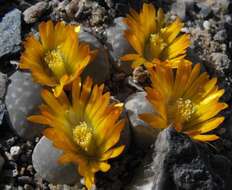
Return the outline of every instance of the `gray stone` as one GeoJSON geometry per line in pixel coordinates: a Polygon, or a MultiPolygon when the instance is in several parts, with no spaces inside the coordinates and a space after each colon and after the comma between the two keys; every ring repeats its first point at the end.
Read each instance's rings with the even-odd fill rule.
{"type": "Polygon", "coordinates": [[[231,23],[232,19],[231,15],[224,15],[225,22],[229,24],[231,23]]]}
{"type": "Polygon", "coordinates": [[[69,4],[65,7],[65,10],[67,14],[70,18],[75,17],[76,13],[78,15],[77,11],[78,12],[82,11],[80,10],[83,6],[84,2],[83,0],[71,0],[69,4]]]}
{"type": "Polygon", "coordinates": [[[149,166],[149,167],[144,168],[144,172],[141,172],[137,174],[140,178],[140,181],[133,181],[132,187],[130,188],[131,190],[142,189],[151,190],[164,190],[171,189],[194,190],[203,190],[201,189],[209,190],[228,189],[228,190],[232,188],[230,181],[232,173],[231,172],[231,164],[229,160],[225,157],[220,155],[213,155],[208,149],[206,145],[202,144],[198,144],[193,141],[187,136],[183,134],[176,132],[174,128],[170,127],[161,132],[156,141],[154,151],[153,160],[149,166]],[[144,181],[141,184],[141,179],[144,181]],[[143,175],[147,173],[150,175],[143,175]]]}
{"type": "Polygon", "coordinates": [[[0,72],[0,124],[1,126],[2,122],[5,112],[6,112],[5,105],[3,102],[5,94],[6,88],[7,79],[7,75],[4,74],[0,72]]]}
{"type": "Polygon", "coordinates": [[[1,171],[3,166],[5,162],[2,156],[0,154],[0,173],[1,171]]]}
{"type": "Polygon", "coordinates": [[[11,82],[8,87],[5,99],[5,103],[9,114],[9,117],[11,125],[18,135],[24,138],[32,138],[40,133],[43,128],[42,126],[29,122],[28,122],[26,118],[31,115],[36,114],[38,110],[38,106],[42,103],[41,96],[40,98],[41,87],[37,84],[32,81],[31,74],[26,72],[16,71],[10,78],[11,82]]]}
{"type": "Polygon", "coordinates": [[[109,78],[110,74],[110,68],[108,55],[102,44],[92,35],[89,33],[82,30],[81,31],[79,34],[79,40],[82,42],[88,43],[90,46],[92,51],[93,50],[98,50],[98,53],[94,60],[85,68],[82,74],[83,77],[90,76],[92,77],[95,83],[102,83],[109,78]]]}
{"type": "Polygon", "coordinates": [[[154,129],[147,124],[139,118],[139,114],[146,113],[150,113],[154,112],[154,110],[152,106],[148,101],[146,98],[146,93],[144,92],[138,92],[134,94],[128,97],[128,98],[125,102],[125,111],[127,112],[128,116],[132,129],[132,134],[137,145],[143,147],[148,147],[154,142],[159,130],[155,129],[154,129]]]}
{"type": "Polygon", "coordinates": [[[0,125],[1,125],[6,111],[6,107],[2,100],[0,100],[0,125]]]}
{"type": "Polygon", "coordinates": [[[209,17],[209,15],[212,11],[211,7],[208,6],[208,5],[200,3],[197,4],[198,8],[200,8],[200,16],[201,14],[203,18],[206,18],[208,15],[209,17]]]}
{"type": "Polygon", "coordinates": [[[6,89],[7,77],[7,75],[0,72],[0,99],[3,100],[4,98],[5,93],[6,89]]]}
{"type": "Polygon", "coordinates": [[[133,49],[127,40],[124,36],[124,32],[127,28],[126,24],[124,24],[123,19],[123,17],[119,17],[114,20],[114,25],[107,29],[106,32],[107,42],[110,47],[110,53],[114,62],[116,67],[120,70],[125,72],[126,73],[131,73],[132,71],[131,64],[130,62],[126,62],[120,61],[120,57],[122,57],[122,56],[130,53],[134,53],[134,51],[133,49]]]}
{"type": "Polygon", "coordinates": [[[144,156],[143,160],[140,166],[135,170],[134,175],[132,181],[128,186],[126,189],[127,190],[154,190],[152,189],[153,185],[153,181],[154,173],[152,169],[152,165],[151,154],[149,151],[146,156],[144,156]]]}
{"type": "Polygon", "coordinates": [[[19,53],[20,49],[21,39],[21,11],[17,9],[13,9],[13,10],[5,14],[0,23],[0,58],[18,53],[19,53]]]}
{"type": "Polygon", "coordinates": [[[34,150],[32,155],[32,159],[33,165],[37,173],[44,179],[50,182],[50,183],[59,184],[74,184],[80,181],[80,177],[75,166],[72,164],[67,164],[63,165],[58,163],[58,160],[62,153],[62,150],[61,150],[54,148],[51,141],[45,137],[42,137],[36,146],[34,150]]]}
{"type": "Polygon", "coordinates": [[[77,190],[82,189],[83,185],[81,184],[76,184],[73,186],[66,185],[64,184],[65,185],[59,184],[57,185],[49,184],[49,188],[53,190],[77,190]]]}
{"type": "Polygon", "coordinates": [[[214,40],[221,42],[224,42],[225,41],[227,37],[227,33],[225,29],[218,31],[214,36],[214,40]]]}
{"type": "Polygon", "coordinates": [[[204,29],[209,30],[211,26],[210,22],[207,20],[206,19],[203,23],[203,25],[204,29]]]}
{"type": "Polygon", "coordinates": [[[22,151],[20,147],[21,146],[12,146],[10,149],[10,154],[12,157],[13,158],[17,158],[21,152],[22,151]]]}
{"type": "Polygon", "coordinates": [[[128,85],[129,85],[134,88],[138,91],[139,91],[143,92],[144,90],[142,86],[143,85],[140,85],[137,81],[132,78],[134,77],[129,76],[128,78],[127,76],[127,81],[128,85]]]}
{"type": "Polygon", "coordinates": [[[172,12],[182,19],[183,20],[185,19],[186,15],[186,6],[185,2],[181,0],[177,0],[176,2],[172,4],[172,12]]]}
{"type": "Polygon", "coordinates": [[[215,52],[217,53],[213,53],[210,55],[211,61],[211,62],[210,66],[213,71],[214,72],[218,74],[219,75],[224,76],[225,73],[224,72],[230,68],[231,61],[227,55],[223,53],[215,52]]]}
{"type": "Polygon", "coordinates": [[[223,0],[217,1],[219,0],[214,0],[214,6],[212,6],[212,9],[216,15],[218,12],[218,11],[222,11],[223,13],[227,12],[229,5],[231,2],[230,0],[223,0]]]}
{"type": "Polygon", "coordinates": [[[220,10],[223,13],[227,12],[230,2],[230,0],[219,0],[221,1],[216,0],[212,0],[208,1],[206,0],[200,1],[202,0],[197,0],[196,3],[196,5],[200,8],[204,7],[206,10],[206,8],[212,10],[215,15],[217,15],[220,10]]]}
{"type": "Polygon", "coordinates": [[[28,24],[31,24],[36,22],[42,15],[48,11],[49,7],[49,3],[46,1],[42,1],[40,2],[39,2],[32,6],[26,9],[23,13],[24,17],[24,21],[28,24]]]}
{"type": "Polygon", "coordinates": [[[195,52],[195,48],[194,46],[190,46],[190,48],[188,50],[187,56],[188,60],[191,60],[192,62],[192,67],[195,66],[195,65],[200,63],[201,69],[201,72],[206,72],[206,68],[205,68],[204,64],[201,63],[202,62],[200,58],[197,54],[197,52],[195,52]]]}

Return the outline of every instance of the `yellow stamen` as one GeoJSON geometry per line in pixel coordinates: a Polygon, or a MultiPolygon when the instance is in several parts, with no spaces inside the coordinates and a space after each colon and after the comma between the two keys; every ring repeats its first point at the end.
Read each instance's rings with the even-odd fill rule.
{"type": "Polygon", "coordinates": [[[82,150],[88,151],[88,147],[91,141],[93,134],[92,128],[88,127],[89,126],[85,123],[87,122],[82,122],[74,128],[73,133],[73,137],[75,142],[82,148],[84,149],[82,150]]]}
{"type": "Polygon", "coordinates": [[[168,45],[166,44],[164,39],[158,34],[151,34],[150,40],[153,45],[153,46],[158,47],[162,50],[161,51],[168,45]]]}
{"type": "Polygon", "coordinates": [[[182,121],[188,121],[190,119],[192,115],[195,111],[194,106],[191,100],[189,99],[184,100],[183,98],[179,98],[176,103],[177,103],[177,111],[182,121]]]}
{"type": "Polygon", "coordinates": [[[155,58],[159,58],[160,56],[160,55],[167,45],[165,41],[161,36],[162,35],[156,34],[151,34],[147,45],[146,46],[145,51],[144,53],[146,58],[151,61],[155,58]]]}
{"type": "Polygon", "coordinates": [[[61,54],[59,51],[60,50],[54,50],[47,52],[45,55],[45,56],[44,60],[46,64],[47,64],[49,68],[52,72],[57,78],[61,78],[64,74],[65,76],[66,71],[65,66],[62,55],[61,54]]]}

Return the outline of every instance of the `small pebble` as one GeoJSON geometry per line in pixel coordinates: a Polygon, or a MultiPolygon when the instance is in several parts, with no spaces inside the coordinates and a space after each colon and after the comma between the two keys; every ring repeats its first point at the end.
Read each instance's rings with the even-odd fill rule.
{"type": "Polygon", "coordinates": [[[24,190],[22,186],[17,186],[17,190],[24,190]]]}
{"type": "Polygon", "coordinates": [[[18,176],[19,173],[17,169],[13,169],[15,170],[12,170],[12,177],[14,177],[18,176]]]}
{"type": "Polygon", "coordinates": [[[25,167],[22,167],[20,171],[20,175],[23,176],[25,172],[25,167]]]}
{"type": "Polygon", "coordinates": [[[181,32],[186,33],[190,33],[189,28],[185,27],[184,26],[181,30],[181,32]]]}
{"type": "Polygon", "coordinates": [[[204,29],[209,30],[210,28],[210,22],[206,20],[206,21],[203,22],[203,25],[204,29]]]}
{"type": "Polygon", "coordinates": [[[135,68],[133,72],[133,78],[134,82],[141,83],[143,83],[148,79],[149,75],[148,71],[141,66],[140,66],[136,68],[135,68]]]}
{"type": "Polygon", "coordinates": [[[4,185],[4,190],[12,190],[12,186],[10,185],[4,185]]]}
{"type": "Polygon", "coordinates": [[[11,155],[11,154],[6,151],[4,152],[8,160],[13,160],[12,156],[11,155]]]}
{"type": "Polygon", "coordinates": [[[49,9],[49,5],[48,2],[44,1],[41,1],[25,10],[23,13],[24,17],[24,21],[28,24],[36,23],[35,22],[49,9]]]}
{"type": "Polygon", "coordinates": [[[32,165],[28,165],[27,167],[27,171],[32,175],[34,174],[34,170],[32,165]]]}
{"type": "Polygon", "coordinates": [[[12,146],[10,149],[10,154],[12,157],[13,158],[17,158],[21,152],[21,148],[18,146],[12,146]]]}

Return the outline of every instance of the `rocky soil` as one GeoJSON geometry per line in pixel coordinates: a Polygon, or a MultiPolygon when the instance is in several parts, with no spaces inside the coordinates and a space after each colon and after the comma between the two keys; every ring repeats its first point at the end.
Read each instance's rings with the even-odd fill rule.
{"type": "Polygon", "coordinates": [[[88,69],[85,74],[93,76],[96,82],[106,82],[107,89],[111,92],[113,101],[119,100],[125,103],[125,115],[129,121],[125,133],[123,142],[128,145],[127,151],[120,157],[111,161],[112,169],[107,173],[98,173],[96,177],[96,190],[103,190],[178,190],[232,190],[232,113],[231,109],[232,99],[232,4],[229,0],[147,0],[158,7],[162,7],[167,13],[170,20],[178,16],[185,22],[183,32],[190,33],[192,42],[187,56],[195,63],[201,63],[204,70],[208,71],[211,75],[219,78],[219,86],[225,89],[223,100],[229,104],[229,108],[222,113],[226,118],[224,124],[215,131],[222,137],[218,141],[208,144],[203,144],[194,142],[184,135],[176,133],[171,127],[160,133],[156,141],[150,146],[151,140],[154,134],[147,125],[137,118],[138,113],[153,112],[148,102],[144,101],[143,87],[147,81],[147,72],[140,68],[132,71],[129,65],[118,61],[121,55],[131,49],[123,37],[122,32],[126,27],[122,22],[122,16],[126,15],[130,7],[137,9],[143,4],[141,0],[29,0],[0,0],[0,189],[7,190],[59,190],[84,189],[83,180],[76,176],[72,165],[62,166],[56,164],[52,165],[52,159],[56,160],[61,153],[52,147],[49,141],[41,137],[42,126],[34,126],[26,121],[26,115],[36,112],[36,108],[41,102],[39,91],[41,87],[33,83],[29,74],[17,71],[23,40],[30,32],[36,34],[38,25],[42,20],[63,20],[69,23],[75,23],[82,24],[83,30],[80,37],[82,41],[90,43],[92,48],[99,48],[108,58],[106,66],[104,57],[99,56],[94,67],[88,69]],[[132,127],[134,133],[130,133],[132,127]]]}

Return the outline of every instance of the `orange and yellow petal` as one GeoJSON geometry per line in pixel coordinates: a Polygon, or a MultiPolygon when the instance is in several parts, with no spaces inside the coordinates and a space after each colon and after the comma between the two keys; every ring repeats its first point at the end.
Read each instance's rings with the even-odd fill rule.
{"type": "Polygon", "coordinates": [[[28,117],[28,121],[36,122],[50,127],[44,130],[43,134],[52,141],[55,147],[63,150],[63,155],[59,158],[60,163],[67,163],[71,162],[76,164],[78,168],[78,172],[85,178],[85,184],[89,190],[95,182],[95,173],[99,171],[106,172],[110,169],[110,165],[107,162],[107,160],[118,156],[124,151],[125,145],[113,147],[119,142],[121,132],[125,125],[124,121],[118,121],[123,108],[123,104],[118,104],[110,103],[110,92],[103,93],[104,85],[93,85],[93,79],[87,77],[83,82],[79,76],[73,82],[71,86],[71,94],[66,94],[61,88],[61,92],[57,98],[50,90],[43,90],[41,94],[44,102],[40,107],[40,115],[36,115],[28,117]]]}
{"type": "Polygon", "coordinates": [[[164,63],[169,63],[162,66],[177,68],[180,62],[185,58],[186,54],[186,50],[190,44],[190,38],[188,34],[181,34],[181,29],[183,26],[183,24],[178,17],[173,23],[169,24],[165,23],[164,14],[160,8],[157,12],[155,7],[151,4],[144,3],[142,9],[138,14],[135,10],[130,10],[130,14],[124,19],[125,24],[127,24],[128,28],[124,33],[126,38],[130,44],[136,52],[136,54],[129,54],[122,56],[121,60],[133,62],[132,67],[134,68],[140,65],[144,65],[146,67],[150,68],[157,65],[155,60],[160,60],[164,63]]]}
{"type": "Polygon", "coordinates": [[[80,29],[80,26],[68,25],[63,22],[59,22],[55,23],[51,21],[43,22],[39,25],[39,33],[40,37],[38,41],[34,36],[29,36],[24,43],[24,47],[25,49],[21,57],[20,62],[20,68],[30,70],[32,74],[34,81],[42,85],[47,86],[52,88],[56,97],[58,97],[64,88],[72,82],[76,77],[80,76],[84,69],[89,63],[96,53],[96,51],[90,51],[89,45],[85,44],[79,43],[77,32],[78,33],[80,29]]]}
{"type": "Polygon", "coordinates": [[[218,136],[213,134],[207,134],[221,125],[225,118],[217,115],[223,110],[227,108],[227,104],[219,101],[224,93],[224,89],[218,89],[216,78],[211,79],[207,73],[200,74],[200,68],[199,63],[192,68],[190,64],[180,64],[177,69],[172,69],[158,65],[153,69],[149,69],[152,85],[152,87],[145,88],[147,93],[147,98],[156,111],[156,113],[145,113],[140,115],[140,118],[146,122],[152,127],[162,129],[167,127],[172,123],[178,132],[183,132],[196,140],[203,141],[212,141],[218,139],[218,136]]]}

